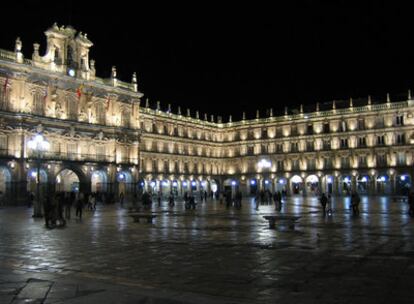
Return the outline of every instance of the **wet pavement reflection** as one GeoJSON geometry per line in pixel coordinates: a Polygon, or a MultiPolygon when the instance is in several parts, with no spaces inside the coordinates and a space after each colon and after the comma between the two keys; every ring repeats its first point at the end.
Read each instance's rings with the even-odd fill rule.
{"type": "MultiPolygon", "coordinates": [[[[105,206],[99,205],[95,212],[85,210],[83,220],[71,219],[66,228],[46,229],[42,220],[32,219],[30,210],[23,208],[0,208],[0,303],[10,303],[20,299],[16,295],[27,287],[16,288],[11,299],[9,289],[4,288],[17,272],[26,278],[35,279],[48,275],[48,280],[54,282],[63,279],[91,280],[108,284],[102,290],[132,286],[151,290],[171,292],[166,297],[170,300],[186,296],[184,301],[197,303],[222,301],[226,303],[293,303],[345,303],[374,302],[412,303],[414,297],[411,291],[414,286],[414,257],[413,220],[408,215],[408,205],[402,198],[378,197],[361,197],[360,216],[352,216],[349,197],[332,198],[332,215],[323,216],[318,198],[296,196],[285,199],[280,214],[301,217],[293,230],[283,223],[278,223],[273,231],[262,216],[278,214],[273,205],[261,205],[256,211],[253,199],[245,199],[240,210],[228,208],[216,201],[198,202],[196,210],[186,210],[180,200],[172,209],[164,201],[161,207],[153,206],[151,211],[157,215],[153,224],[133,222],[128,212],[128,203],[122,209],[117,205],[105,206]]],[[[54,297],[56,301],[67,301],[75,299],[62,294],[54,297]]],[[[45,299],[55,285],[44,284],[42,288],[48,290],[45,299]]],[[[92,295],[81,300],[95,301],[97,294],[92,295]]],[[[126,289],[125,296],[132,290],[126,289]]],[[[110,296],[103,298],[109,301],[110,296]]]]}

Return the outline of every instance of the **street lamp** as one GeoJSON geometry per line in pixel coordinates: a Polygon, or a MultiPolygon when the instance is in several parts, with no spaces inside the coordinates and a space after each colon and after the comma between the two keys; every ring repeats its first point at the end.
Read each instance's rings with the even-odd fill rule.
{"type": "Polygon", "coordinates": [[[37,152],[36,157],[37,162],[36,185],[36,201],[34,206],[34,210],[33,217],[42,217],[42,205],[40,195],[40,161],[41,153],[48,150],[50,147],[50,145],[48,141],[46,141],[42,134],[36,134],[32,139],[28,141],[28,146],[32,151],[36,151],[37,152]]]}

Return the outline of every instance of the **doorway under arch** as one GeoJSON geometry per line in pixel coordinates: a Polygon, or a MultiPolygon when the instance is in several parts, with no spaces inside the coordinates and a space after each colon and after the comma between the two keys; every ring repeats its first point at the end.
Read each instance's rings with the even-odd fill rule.
{"type": "Polygon", "coordinates": [[[59,192],[79,192],[80,179],[79,178],[77,174],[73,171],[69,169],[64,169],[58,173],[56,177],[56,191],[59,192]]]}
{"type": "Polygon", "coordinates": [[[96,193],[107,192],[107,187],[108,179],[107,174],[105,171],[101,170],[97,170],[93,172],[91,176],[91,192],[96,193]]]}
{"type": "Polygon", "coordinates": [[[1,193],[5,194],[6,193],[11,182],[11,175],[10,170],[6,167],[0,167],[0,189],[1,193]]]}

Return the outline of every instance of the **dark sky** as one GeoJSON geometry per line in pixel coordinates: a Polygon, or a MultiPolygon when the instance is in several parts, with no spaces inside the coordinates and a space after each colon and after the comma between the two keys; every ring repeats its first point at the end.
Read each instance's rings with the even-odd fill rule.
{"type": "Polygon", "coordinates": [[[284,1],[290,4],[275,3],[275,7],[250,4],[245,6],[224,7],[207,2],[191,6],[164,6],[160,3],[150,8],[121,1],[113,1],[113,5],[81,2],[31,1],[27,4],[2,3],[0,48],[13,49],[16,36],[21,36],[23,43],[23,51],[27,57],[31,57],[33,41],[41,42],[43,53],[45,43],[43,32],[56,21],[59,25],[68,24],[85,33],[95,43],[90,56],[95,59],[99,77],[109,77],[111,65],[117,65],[119,78],[130,82],[132,71],[138,72],[140,89],[154,106],[157,99],[165,107],[170,102],[175,110],[177,106],[225,116],[225,122],[229,113],[237,120],[245,110],[251,118],[257,108],[263,113],[272,106],[275,112],[283,112],[284,106],[295,107],[302,103],[311,107],[317,102],[362,97],[372,94],[377,100],[384,99],[388,91],[394,100],[400,99],[410,87],[414,89],[414,54],[413,41],[414,35],[413,10],[391,1],[284,1]]]}

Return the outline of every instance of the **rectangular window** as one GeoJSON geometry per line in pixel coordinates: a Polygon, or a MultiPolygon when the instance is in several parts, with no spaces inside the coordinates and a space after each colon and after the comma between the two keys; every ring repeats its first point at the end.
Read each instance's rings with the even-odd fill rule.
{"type": "Polygon", "coordinates": [[[279,160],[277,162],[277,169],[279,172],[284,170],[283,161],[279,160]]]}
{"type": "Polygon", "coordinates": [[[387,165],[386,160],[386,156],[384,155],[377,155],[376,158],[377,166],[385,166],[387,165]]]}
{"type": "Polygon", "coordinates": [[[346,139],[341,139],[341,148],[348,148],[348,140],[346,139]]]}
{"type": "Polygon", "coordinates": [[[398,152],[397,157],[397,165],[400,166],[405,166],[406,164],[406,156],[405,152],[398,152]]]}
{"type": "Polygon", "coordinates": [[[77,150],[78,146],[77,143],[67,143],[67,154],[69,159],[76,159],[78,152],[77,154],[77,150]]]}
{"type": "Polygon", "coordinates": [[[323,149],[326,150],[330,150],[331,148],[331,141],[329,140],[324,140],[323,143],[323,149]]]}

